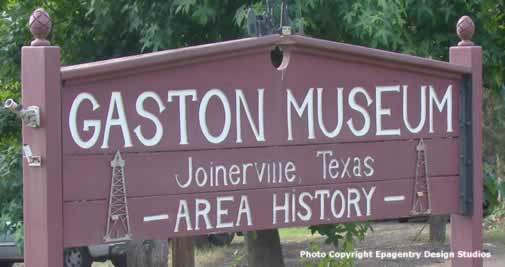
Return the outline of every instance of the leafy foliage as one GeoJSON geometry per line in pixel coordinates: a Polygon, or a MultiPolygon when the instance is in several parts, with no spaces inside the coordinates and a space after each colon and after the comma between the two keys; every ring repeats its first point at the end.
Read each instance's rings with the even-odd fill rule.
{"type": "Polygon", "coordinates": [[[505,207],[503,201],[499,199],[505,197],[505,181],[496,177],[495,165],[493,165],[486,163],[484,166],[484,183],[483,183],[485,191],[484,200],[487,205],[488,213],[491,214],[496,210],[505,207]]]}
{"type": "Polygon", "coordinates": [[[309,228],[313,234],[317,232],[321,235],[326,236],[325,243],[334,245],[336,248],[340,247],[347,251],[352,251],[354,248],[354,244],[353,242],[354,238],[358,238],[359,240],[363,240],[365,234],[370,228],[369,223],[342,223],[334,225],[329,224],[310,226],[309,228]],[[342,241],[340,245],[339,241],[342,241]]]}
{"type": "MultiPolygon", "coordinates": [[[[488,162],[491,160],[498,164],[504,165],[503,160],[505,156],[505,142],[503,142],[503,138],[505,135],[505,91],[499,92],[491,90],[486,90],[484,93],[483,114],[484,120],[483,130],[484,144],[484,153],[488,162]]],[[[505,177],[505,171],[497,166],[492,169],[496,172],[495,176],[505,177]]]]}
{"type": "Polygon", "coordinates": [[[505,204],[504,200],[505,196],[505,181],[498,177],[496,177],[498,165],[494,164],[484,163],[484,172],[485,202],[487,205],[487,215],[484,219],[483,226],[487,229],[496,229],[500,230],[504,226],[505,218],[505,204]]]}
{"type": "MultiPolygon", "coordinates": [[[[343,223],[339,224],[331,224],[310,226],[309,228],[313,234],[316,232],[326,237],[325,242],[327,244],[332,244],[333,246],[341,251],[350,253],[355,251],[354,245],[355,239],[363,240],[367,231],[372,229],[369,223],[343,223]]],[[[353,258],[343,258],[339,260],[335,259],[328,254],[323,258],[318,260],[317,266],[310,262],[305,262],[303,266],[310,267],[323,267],[330,266],[334,267],[343,266],[353,266],[353,258]]],[[[309,249],[314,252],[321,251],[321,247],[317,244],[313,243],[309,249]]]]}
{"type": "Polygon", "coordinates": [[[0,214],[0,231],[13,233],[20,246],[23,238],[22,216],[23,212],[22,201],[22,189],[21,166],[19,151],[19,147],[16,145],[7,145],[1,144],[0,147],[0,214]]]}

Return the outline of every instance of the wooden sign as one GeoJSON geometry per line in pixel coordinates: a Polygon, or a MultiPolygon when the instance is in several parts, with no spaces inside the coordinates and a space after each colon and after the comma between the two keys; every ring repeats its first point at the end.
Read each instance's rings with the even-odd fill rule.
{"type": "Polygon", "coordinates": [[[111,161],[115,153],[121,151],[126,199],[122,203],[129,224],[118,237],[131,231],[132,237],[143,239],[225,231],[234,231],[409,216],[417,191],[424,191],[420,213],[453,213],[458,211],[458,112],[460,81],[465,71],[462,67],[419,60],[427,65],[404,69],[399,63],[383,66],[386,58],[369,57],[370,52],[385,53],[355,46],[356,55],[347,55],[340,44],[299,36],[272,36],[264,38],[240,40],[211,45],[217,51],[197,57],[198,63],[191,62],[197,53],[207,51],[209,47],[196,47],[129,58],[108,66],[102,62],[63,68],[62,109],[63,185],[65,246],[76,246],[101,242],[105,235],[107,211],[116,190],[111,188],[111,161]],[[271,65],[270,52],[276,44],[284,50],[284,65],[278,70],[271,65]],[[425,188],[415,189],[416,166],[422,159],[427,167],[429,177],[422,177],[425,188]],[[425,142],[427,158],[419,159],[416,147],[421,139],[425,142]],[[160,61],[154,70],[142,63],[155,57],[160,61]],[[177,60],[178,66],[170,66],[181,52],[187,56],[177,60]],[[88,73],[104,66],[99,75],[88,73]],[[369,63],[359,62],[367,54],[369,63]],[[429,198],[434,207],[427,207],[429,198]]]}
{"type": "MultiPolygon", "coordinates": [[[[58,47],[23,47],[23,104],[40,106],[40,128],[24,127],[23,138],[33,153],[41,156],[41,167],[24,166],[26,238],[28,250],[42,244],[49,248],[38,255],[27,255],[27,263],[48,256],[49,266],[62,266],[50,256],[63,248],[133,239],[155,239],[223,232],[251,230],[438,214],[453,214],[453,229],[472,229],[472,238],[453,237],[460,242],[452,248],[475,250],[480,248],[480,229],[474,228],[481,215],[480,116],[481,72],[480,47],[466,46],[451,48],[451,63],[295,35],[271,35],[159,52],[60,68],[58,47]],[[271,52],[276,46],[283,51],[282,64],[277,68],[272,65],[271,52]]],[[[475,260],[462,260],[462,264],[475,264],[475,260]]]]}

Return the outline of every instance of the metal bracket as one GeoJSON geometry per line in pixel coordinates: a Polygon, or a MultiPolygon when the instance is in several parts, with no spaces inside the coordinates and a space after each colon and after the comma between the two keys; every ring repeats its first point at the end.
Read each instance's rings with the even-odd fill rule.
{"type": "Polygon", "coordinates": [[[471,75],[466,74],[461,81],[459,100],[459,126],[460,130],[459,145],[459,159],[460,157],[459,166],[459,205],[462,215],[471,216],[473,212],[473,134],[472,115],[473,111],[472,107],[472,82],[471,75]]]}
{"type": "Polygon", "coordinates": [[[17,104],[13,99],[8,99],[4,104],[4,108],[8,109],[13,112],[20,118],[21,118],[27,127],[38,128],[40,125],[40,108],[37,106],[28,106],[27,108],[23,108],[22,105],[17,104]]]}
{"type": "Polygon", "coordinates": [[[27,108],[22,110],[22,113],[21,118],[25,123],[26,126],[34,128],[38,128],[40,125],[40,108],[37,106],[28,106],[27,108]]]}
{"type": "Polygon", "coordinates": [[[34,156],[31,149],[29,145],[25,144],[24,143],[23,148],[24,154],[27,160],[28,166],[33,167],[40,167],[41,165],[41,156],[34,156]]]}
{"type": "Polygon", "coordinates": [[[292,33],[291,27],[287,26],[282,26],[281,30],[281,34],[284,35],[291,35],[292,33]]]}

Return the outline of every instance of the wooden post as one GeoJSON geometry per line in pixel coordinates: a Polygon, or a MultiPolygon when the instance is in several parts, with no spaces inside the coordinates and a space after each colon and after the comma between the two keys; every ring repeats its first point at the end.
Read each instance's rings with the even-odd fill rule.
{"type": "Polygon", "coordinates": [[[194,254],[194,246],[192,237],[182,237],[171,240],[172,246],[172,267],[195,267],[194,254]]]}
{"type": "Polygon", "coordinates": [[[139,266],[146,267],[167,267],[168,263],[168,241],[164,240],[147,240],[143,241],[128,241],[127,262],[127,267],[135,267],[139,266]]]}
{"type": "Polygon", "coordinates": [[[23,163],[24,235],[24,261],[26,267],[63,267],[63,251],[62,180],[61,107],[60,47],[50,46],[49,42],[45,39],[51,28],[51,22],[49,17],[43,9],[36,9],[30,17],[30,30],[36,39],[30,45],[22,48],[21,78],[22,86],[22,105],[25,110],[30,106],[36,106],[40,108],[40,127],[34,128],[27,126],[23,121],[23,143],[30,148],[34,156],[41,156],[41,166],[28,166],[28,159],[24,156],[23,163]]]}
{"type": "Polygon", "coordinates": [[[446,240],[446,225],[448,220],[448,216],[446,215],[431,215],[429,219],[429,238],[430,242],[437,242],[444,243],[446,240]]]}
{"type": "Polygon", "coordinates": [[[462,41],[455,47],[450,47],[450,63],[468,66],[472,69],[471,77],[472,79],[472,116],[473,156],[472,160],[473,168],[473,207],[471,216],[451,215],[451,248],[456,257],[452,260],[452,266],[458,267],[473,266],[482,266],[482,259],[478,257],[474,258],[468,258],[458,257],[457,253],[462,251],[471,252],[482,250],[482,218],[483,214],[482,210],[483,206],[482,147],[482,131],[481,127],[482,117],[482,109],[481,105],[482,101],[482,49],[471,41],[474,31],[474,23],[469,17],[465,16],[458,21],[457,28],[457,32],[462,41]]]}
{"type": "Polygon", "coordinates": [[[247,232],[245,235],[247,245],[248,261],[248,266],[253,267],[271,266],[274,267],[285,267],[284,263],[281,244],[279,234],[277,229],[269,229],[265,230],[260,230],[253,232],[247,232]]]}

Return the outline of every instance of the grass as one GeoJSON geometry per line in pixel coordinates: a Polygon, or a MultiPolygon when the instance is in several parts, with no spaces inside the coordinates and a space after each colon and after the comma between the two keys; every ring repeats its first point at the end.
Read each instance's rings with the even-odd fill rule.
{"type": "Polygon", "coordinates": [[[208,248],[200,249],[196,249],[195,254],[195,265],[198,266],[205,266],[205,263],[216,262],[223,262],[229,252],[225,249],[216,249],[212,248],[208,248]]]}
{"type": "MultiPolygon", "coordinates": [[[[244,244],[244,236],[235,236],[235,237],[231,244],[227,246],[221,247],[216,247],[209,245],[210,246],[198,247],[195,250],[195,266],[222,266],[224,262],[228,266],[232,266],[236,265],[243,260],[247,249],[244,244]]],[[[169,264],[170,262],[170,256],[169,258],[169,264]]]]}
{"type": "MultiPolygon", "coordinates": [[[[281,239],[292,239],[307,238],[312,236],[311,231],[306,227],[295,227],[291,228],[283,228],[279,230],[279,234],[281,239]]],[[[314,234],[314,236],[319,236],[319,234],[314,234]]]]}
{"type": "Polygon", "coordinates": [[[108,261],[104,263],[100,262],[94,262],[92,265],[92,267],[113,267],[113,264],[109,261],[108,261]]]}
{"type": "Polygon", "coordinates": [[[500,225],[502,226],[498,227],[488,230],[483,233],[483,238],[486,242],[497,243],[504,245],[505,245],[505,225],[500,225]]]}

